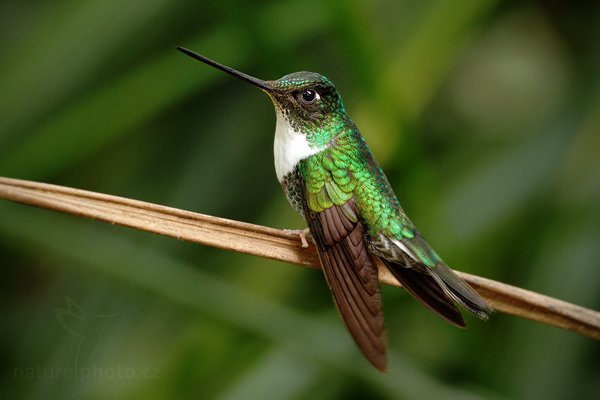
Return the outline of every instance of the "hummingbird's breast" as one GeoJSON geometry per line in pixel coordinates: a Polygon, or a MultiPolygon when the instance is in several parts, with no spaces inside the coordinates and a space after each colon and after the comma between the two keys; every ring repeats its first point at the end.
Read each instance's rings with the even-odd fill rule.
{"type": "Polygon", "coordinates": [[[302,216],[304,217],[304,203],[305,203],[303,187],[305,181],[301,178],[297,166],[294,170],[287,174],[280,183],[288,201],[293,208],[302,216]]]}

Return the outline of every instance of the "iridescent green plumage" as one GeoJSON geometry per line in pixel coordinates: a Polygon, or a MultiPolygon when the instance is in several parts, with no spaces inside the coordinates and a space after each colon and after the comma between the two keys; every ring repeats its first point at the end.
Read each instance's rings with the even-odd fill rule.
{"type": "Polygon", "coordinates": [[[263,81],[227,67],[185,49],[179,49],[186,54],[259,87],[271,97],[277,111],[277,123],[274,147],[276,173],[290,204],[305,217],[317,247],[325,276],[340,314],[357,344],[372,364],[382,371],[386,369],[386,352],[387,342],[378,279],[377,262],[383,263],[408,291],[428,308],[450,322],[463,328],[465,324],[457,303],[484,319],[492,311],[491,307],[465,282],[448,267],[419,233],[402,209],[386,177],[354,124],[347,115],[344,105],[333,84],[324,76],[310,72],[293,73],[275,81],[263,81]]]}
{"type": "Polygon", "coordinates": [[[410,238],[414,235],[414,228],[402,210],[385,177],[371,156],[366,145],[355,129],[350,128],[342,131],[336,138],[335,143],[325,150],[300,162],[299,169],[302,178],[306,181],[307,191],[307,202],[311,211],[320,212],[334,204],[342,205],[351,198],[355,199],[356,205],[363,222],[371,235],[382,234],[399,238],[405,237],[410,238]]]}

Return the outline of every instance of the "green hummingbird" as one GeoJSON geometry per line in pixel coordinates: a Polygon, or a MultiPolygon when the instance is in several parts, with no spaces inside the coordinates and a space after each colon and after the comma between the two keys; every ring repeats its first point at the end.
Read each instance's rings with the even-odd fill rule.
{"type": "Polygon", "coordinates": [[[361,351],[378,370],[385,371],[387,367],[387,336],[384,323],[377,264],[382,262],[406,290],[427,308],[458,327],[467,327],[457,304],[485,320],[493,310],[473,288],[450,269],[417,230],[401,207],[387,178],[373,156],[360,132],[348,115],[341,98],[332,82],[321,74],[310,72],[296,72],[272,81],[258,79],[216,62],[182,47],[176,47],[184,54],[245,81],[261,89],[272,99],[277,117],[274,144],[274,158],[276,174],[290,205],[305,218],[317,249],[326,280],[340,315],[361,351]]]}

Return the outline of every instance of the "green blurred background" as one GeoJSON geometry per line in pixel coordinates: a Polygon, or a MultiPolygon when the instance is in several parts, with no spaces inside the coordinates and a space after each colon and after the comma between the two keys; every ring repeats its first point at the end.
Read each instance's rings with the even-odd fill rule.
{"type": "MultiPolygon", "coordinates": [[[[305,225],[285,201],[272,167],[274,113],[267,97],[254,88],[181,55],[173,47],[180,44],[258,77],[273,79],[297,70],[317,71],[331,77],[414,222],[451,266],[599,310],[600,304],[600,8],[591,2],[446,0],[309,1],[229,1],[175,2],[163,0],[4,1],[0,3],[0,175],[87,189],[279,228],[299,228],[305,225]]],[[[497,313],[487,324],[469,317],[470,329],[462,332],[436,318],[399,289],[383,288],[392,359],[388,375],[379,374],[364,360],[345,331],[319,272],[9,203],[0,202],[0,261],[2,265],[1,391],[3,398],[70,399],[276,398],[531,399],[597,398],[600,388],[600,345],[579,335],[497,313]]]]}

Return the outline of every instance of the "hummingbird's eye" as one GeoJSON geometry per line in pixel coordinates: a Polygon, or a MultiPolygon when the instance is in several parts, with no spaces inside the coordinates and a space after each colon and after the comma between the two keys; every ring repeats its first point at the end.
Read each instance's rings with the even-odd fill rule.
{"type": "Polygon", "coordinates": [[[313,103],[320,98],[319,94],[313,89],[305,89],[300,92],[298,99],[302,102],[306,104],[311,104],[313,103]]]}

